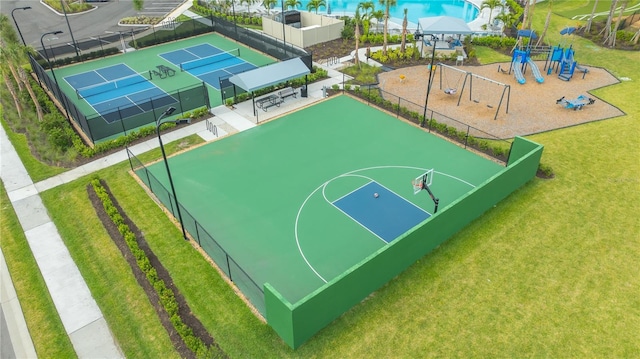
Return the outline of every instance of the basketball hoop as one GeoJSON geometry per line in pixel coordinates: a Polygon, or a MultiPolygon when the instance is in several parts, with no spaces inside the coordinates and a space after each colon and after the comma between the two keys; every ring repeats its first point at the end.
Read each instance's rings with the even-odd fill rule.
{"type": "Polygon", "coordinates": [[[423,188],[423,181],[422,179],[418,180],[419,179],[414,179],[413,181],[412,179],[413,190],[414,188],[414,193],[420,192],[423,188]]]}

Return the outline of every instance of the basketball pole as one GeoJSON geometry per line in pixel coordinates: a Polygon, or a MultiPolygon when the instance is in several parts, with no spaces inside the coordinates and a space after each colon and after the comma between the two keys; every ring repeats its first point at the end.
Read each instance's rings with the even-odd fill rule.
{"type": "Polygon", "coordinates": [[[426,177],[427,176],[423,177],[422,188],[426,190],[430,196],[433,201],[435,206],[434,210],[434,214],[436,214],[438,209],[439,201],[439,199],[435,197],[433,193],[430,189],[426,182],[426,177]]]}

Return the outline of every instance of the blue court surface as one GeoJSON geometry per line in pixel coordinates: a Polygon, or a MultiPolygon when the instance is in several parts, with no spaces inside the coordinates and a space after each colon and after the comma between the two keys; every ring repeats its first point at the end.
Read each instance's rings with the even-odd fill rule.
{"type": "Polygon", "coordinates": [[[432,215],[376,182],[372,181],[333,202],[335,206],[352,219],[385,242],[389,243],[432,215]],[[377,193],[378,197],[373,196],[377,193]]]}
{"type": "Polygon", "coordinates": [[[209,44],[205,43],[190,47],[161,54],[159,56],[175,65],[216,89],[220,90],[219,78],[227,78],[233,75],[257,68],[257,66],[245,61],[239,57],[233,52],[226,52],[209,44]]]}
{"type": "Polygon", "coordinates": [[[78,96],[86,101],[109,123],[158,108],[164,107],[177,102],[175,99],[149,81],[149,75],[145,73],[139,74],[123,63],[86,72],[65,77],[66,82],[75,89],[78,96]]]}

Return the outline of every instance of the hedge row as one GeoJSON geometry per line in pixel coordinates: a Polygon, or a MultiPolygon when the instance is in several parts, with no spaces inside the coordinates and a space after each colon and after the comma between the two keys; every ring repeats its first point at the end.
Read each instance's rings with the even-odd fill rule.
{"type": "Polygon", "coordinates": [[[213,16],[217,18],[221,18],[226,20],[230,22],[234,22],[243,25],[247,25],[262,26],[262,17],[258,16],[251,16],[244,13],[236,13],[234,18],[233,14],[229,14],[224,12],[215,10],[205,6],[200,5],[197,0],[195,0],[190,10],[199,15],[204,17],[213,16]]]}
{"type": "Polygon", "coordinates": [[[156,270],[152,265],[145,252],[139,247],[136,236],[125,222],[106,190],[102,185],[99,179],[92,179],[91,184],[97,195],[101,201],[106,212],[123,237],[136,260],[138,266],[145,275],[147,279],[158,295],[161,304],[166,311],[174,328],[183,340],[187,347],[199,358],[205,358],[214,357],[218,354],[214,347],[207,347],[205,343],[199,338],[195,336],[192,329],[184,323],[178,312],[178,303],[175,297],[175,294],[158,275],[156,270]]]}

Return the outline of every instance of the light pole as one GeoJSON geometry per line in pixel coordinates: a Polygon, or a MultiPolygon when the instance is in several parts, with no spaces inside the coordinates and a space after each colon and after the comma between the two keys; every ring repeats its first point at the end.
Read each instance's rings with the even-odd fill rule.
{"type": "Polygon", "coordinates": [[[25,41],[18,25],[18,24],[15,19],[14,12],[17,10],[26,10],[31,9],[31,6],[26,6],[24,7],[15,8],[11,11],[11,15],[13,20],[15,24],[21,39],[24,45],[26,46],[26,42],[25,41]]]}
{"type": "Polygon", "coordinates": [[[80,55],[78,49],[78,47],[73,35],[66,11],[65,5],[62,0],[60,0],[60,3],[64,14],[65,20],[66,20],[74,48],[76,53],[76,61],[80,62],[80,55]]]}
{"type": "Polygon", "coordinates": [[[174,199],[175,199],[175,203],[184,239],[188,240],[182,218],[180,208],[172,178],[166,155],[161,138],[159,128],[162,123],[161,121],[165,116],[169,116],[176,110],[174,107],[170,107],[160,115],[156,121],[156,130],[161,150],[170,184],[174,199]]]}
{"type": "Polygon", "coordinates": [[[434,71],[435,51],[437,42],[437,38],[433,35],[431,35],[432,39],[432,53],[430,65],[429,70],[429,74],[427,90],[426,95],[425,105],[423,115],[423,119],[421,122],[420,126],[423,127],[425,126],[426,118],[427,107],[428,103],[429,95],[432,83],[432,75],[434,71]]]}
{"type": "Polygon", "coordinates": [[[47,35],[55,35],[62,34],[64,31],[56,30],[58,31],[53,31],[45,33],[42,35],[40,40],[45,56],[47,62],[50,70],[53,76],[54,81],[56,86],[59,93],[57,97],[56,92],[53,88],[50,88],[54,95],[58,99],[62,105],[65,111],[66,117],[70,119],[64,97],[60,88],[58,84],[56,76],[45,47],[43,42],[43,38],[47,35]]]}

